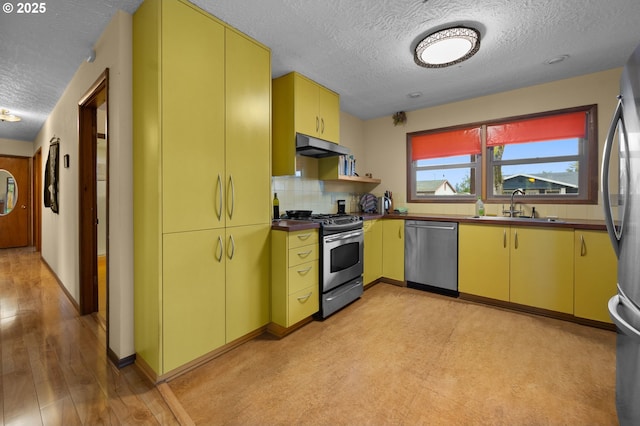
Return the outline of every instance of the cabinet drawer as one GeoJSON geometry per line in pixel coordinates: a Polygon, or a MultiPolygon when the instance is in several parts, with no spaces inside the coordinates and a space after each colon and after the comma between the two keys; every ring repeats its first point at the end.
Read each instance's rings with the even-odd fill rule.
{"type": "Polygon", "coordinates": [[[290,232],[288,236],[288,245],[290,249],[299,247],[307,245],[318,244],[318,231],[314,229],[315,230],[304,230],[300,231],[290,232]]]}
{"type": "Polygon", "coordinates": [[[315,244],[290,249],[288,253],[288,266],[291,267],[318,259],[318,246],[315,244]]]}
{"type": "Polygon", "coordinates": [[[289,268],[288,275],[289,285],[288,294],[292,294],[308,287],[317,287],[319,278],[318,260],[313,260],[315,261],[300,264],[289,268]]]}
{"type": "Polygon", "coordinates": [[[289,309],[289,326],[290,326],[316,313],[319,309],[318,286],[313,286],[301,290],[289,296],[288,311],[289,309]]]}

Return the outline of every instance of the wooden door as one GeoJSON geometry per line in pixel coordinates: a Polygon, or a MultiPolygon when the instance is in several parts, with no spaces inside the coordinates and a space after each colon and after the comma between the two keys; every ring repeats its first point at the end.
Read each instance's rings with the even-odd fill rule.
{"type": "Polygon", "coordinates": [[[29,245],[29,206],[31,198],[29,176],[29,158],[18,157],[0,156],[0,248],[23,247],[29,245]]]}

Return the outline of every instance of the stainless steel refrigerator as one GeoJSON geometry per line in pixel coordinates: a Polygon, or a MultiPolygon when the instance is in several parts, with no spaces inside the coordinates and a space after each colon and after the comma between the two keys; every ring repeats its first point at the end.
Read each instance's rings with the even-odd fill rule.
{"type": "Polygon", "coordinates": [[[621,93],[604,148],[601,178],[603,193],[603,201],[608,232],[618,259],[618,293],[611,298],[608,304],[610,315],[617,327],[616,360],[616,405],[620,425],[640,425],[640,45],[630,57],[623,71],[620,84],[621,93]],[[612,152],[618,152],[612,158],[612,152]]]}

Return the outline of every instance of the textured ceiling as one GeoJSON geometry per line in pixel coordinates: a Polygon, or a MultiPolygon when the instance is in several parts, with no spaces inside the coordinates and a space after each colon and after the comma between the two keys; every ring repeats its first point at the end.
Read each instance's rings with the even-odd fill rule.
{"type": "MultiPolygon", "coordinates": [[[[362,0],[191,0],[197,5],[272,48],[272,73],[275,78],[294,69],[341,94],[341,109],[363,120],[498,92],[622,66],[640,40],[640,1],[636,0],[362,0]],[[481,33],[481,50],[468,61],[453,67],[438,69],[421,68],[413,62],[412,49],[422,37],[432,30],[460,23],[476,27],[481,33]],[[544,62],[559,55],[569,55],[568,60],[552,65],[544,62]],[[421,92],[421,97],[411,98],[407,94],[421,92]]],[[[135,0],[85,1],[81,0],[60,0],[47,3],[47,14],[37,17],[0,13],[0,105],[25,118],[18,124],[0,123],[0,138],[33,140],[64,89],[118,7],[132,13],[142,1],[135,0]]]]}

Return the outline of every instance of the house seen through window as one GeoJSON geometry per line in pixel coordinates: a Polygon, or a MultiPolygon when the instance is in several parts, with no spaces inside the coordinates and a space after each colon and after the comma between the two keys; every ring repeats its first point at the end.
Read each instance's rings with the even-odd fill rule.
{"type": "Polygon", "coordinates": [[[487,201],[502,202],[518,189],[525,191],[527,198],[539,202],[597,203],[597,165],[596,106],[587,106],[566,110],[506,119],[460,127],[434,130],[407,134],[408,202],[472,202],[481,196],[487,201]]]}

